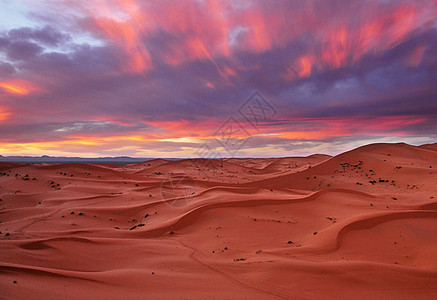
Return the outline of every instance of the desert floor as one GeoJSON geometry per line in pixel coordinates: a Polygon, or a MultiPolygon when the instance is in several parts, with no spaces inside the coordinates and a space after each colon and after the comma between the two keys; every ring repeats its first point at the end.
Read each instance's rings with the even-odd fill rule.
{"type": "Polygon", "coordinates": [[[437,299],[437,144],[416,147],[405,144],[371,144],[333,157],[322,155],[292,158],[164,161],[159,159],[133,165],[33,165],[0,163],[0,299],[437,299]]]}

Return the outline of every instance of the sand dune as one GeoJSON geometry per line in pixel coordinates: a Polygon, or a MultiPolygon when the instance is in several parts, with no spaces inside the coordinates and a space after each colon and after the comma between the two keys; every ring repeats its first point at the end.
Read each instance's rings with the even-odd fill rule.
{"type": "Polygon", "coordinates": [[[168,161],[160,159],[133,165],[31,165],[8,163],[0,163],[0,299],[325,299],[436,299],[437,292],[437,144],[414,146],[399,144],[372,144],[332,157],[324,155],[284,158],[168,161]]]}

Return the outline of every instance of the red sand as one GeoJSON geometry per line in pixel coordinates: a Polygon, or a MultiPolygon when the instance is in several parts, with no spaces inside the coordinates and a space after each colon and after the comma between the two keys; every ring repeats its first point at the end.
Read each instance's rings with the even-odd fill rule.
{"type": "Polygon", "coordinates": [[[316,155],[305,158],[256,159],[230,159],[223,161],[186,160],[177,162],[160,160],[125,166],[101,165],[44,165],[0,164],[0,299],[288,299],[437,299],[437,144],[417,147],[404,144],[371,144],[334,157],[316,155]]]}

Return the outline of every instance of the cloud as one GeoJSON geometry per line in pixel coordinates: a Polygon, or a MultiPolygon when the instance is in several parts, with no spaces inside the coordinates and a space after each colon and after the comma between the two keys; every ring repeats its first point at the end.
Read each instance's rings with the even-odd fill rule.
{"type": "Polygon", "coordinates": [[[43,48],[38,45],[38,44],[26,41],[17,41],[10,44],[9,43],[6,53],[8,58],[13,61],[20,60],[28,60],[34,58],[39,54],[42,52],[43,48]]]}
{"type": "MultiPolygon", "coordinates": [[[[171,1],[94,1],[58,1],[57,7],[40,5],[28,12],[40,26],[16,28],[0,33],[0,104],[8,114],[2,121],[4,143],[28,143],[54,141],[53,148],[65,149],[63,142],[78,137],[86,139],[102,137],[97,152],[112,149],[127,149],[132,140],[121,139],[123,135],[131,137],[142,136],[154,151],[174,151],[174,156],[195,149],[196,144],[163,143],[162,139],[190,141],[193,137],[207,140],[230,117],[240,118],[238,108],[254,90],[259,90],[278,112],[275,120],[266,122],[258,130],[257,143],[240,153],[287,150],[286,143],[306,142],[306,149],[324,149],[320,143],[332,143],[343,135],[362,140],[362,136],[415,136],[435,138],[437,82],[437,59],[433,51],[437,47],[436,4],[432,1],[395,1],[349,2],[337,0],[323,1],[220,1],[213,0],[176,2],[171,1]]],[[[251,128],[244,119],[240,119],[242,126],[251,128]]],[[[79,143],[74,146],[75,151],[81,151],[79,143]]]]}
{"type": "Polygon", "coordinates": [[[10,30],[8,33],[8,38],[15,41],[20,40],[32,40],[45,46],[50,46],[55,47],[66,42],[70,41],[70,35],[62,33],[56,30],[50,26],[46,26],[42,28],[34,28],[24,27],[10,30]]]}
{"type": "Polygon", "coordinates": [[[12,77],[16,71],[13,65],[9,63],[0,62],[0,79],[5,78],[12,77]]]}

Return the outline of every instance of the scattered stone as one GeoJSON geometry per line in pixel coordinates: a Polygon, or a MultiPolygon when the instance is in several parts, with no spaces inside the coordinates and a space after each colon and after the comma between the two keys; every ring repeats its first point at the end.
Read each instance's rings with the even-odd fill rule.
{"type": "Polygon", "coordinates": [[[132,230],[138,227],[142,227],[145,225],[141,223],[136,225],[135,225],[128,230],[132,230]]]}
{"type": "Polygon", "coordinates": [[[234,261],[244,261],[248,258],[236,258],[238,259],[234,259],[234,261]]]}

